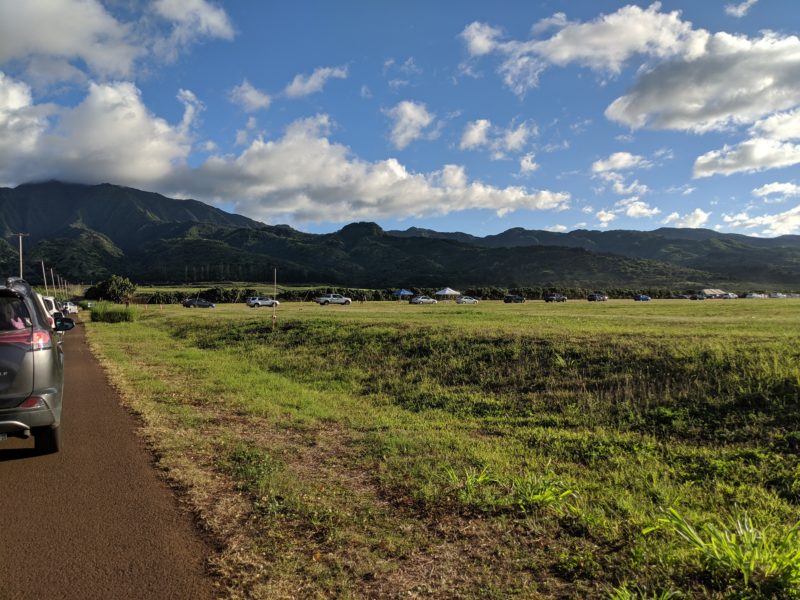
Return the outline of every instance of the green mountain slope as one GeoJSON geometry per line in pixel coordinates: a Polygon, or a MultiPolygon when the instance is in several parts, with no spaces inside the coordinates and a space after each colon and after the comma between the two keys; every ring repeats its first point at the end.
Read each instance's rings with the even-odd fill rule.
{"type": "MultiPolygon", "coordinates": [[[[267,225],[190,200],[176,200],[148,192],[106,184],[94,186],[49,182],[0,190],[0,227],[5,235],[26,231],[26,276],[37,282],[41,260],[72,281],[94,281],[116,272],[143,282],[168,282],[246,280],[271,280],[273,268],[279,269],[281,280],[287,283],[326,283],[364,287],[405,286],[490,286],[649,287],[697,288],[713,284],[734,286],[737,282],[762,282],[785,287],[800,282],[800,238],[794,236],[765,240],[701,230],[613,231],[605,232],[577,231],[566,234],[518,229],[483,238],[463,234],[417,229],[387,233],[374,223],[354,223],[332,234],[319,235],[303,233],[284,225],[267,225]]],[[[0,245],[0,266],[8,273],[15,273],[16,249],[6,236],[0,245]]]]}

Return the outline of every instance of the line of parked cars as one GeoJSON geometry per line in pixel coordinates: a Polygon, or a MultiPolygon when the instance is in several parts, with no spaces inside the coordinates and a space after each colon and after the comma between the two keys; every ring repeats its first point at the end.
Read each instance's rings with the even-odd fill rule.
{"type": "Polygon", "coordinates": [[[37,294],[25,280],[12,277],[0,284],[0,442],[10,437],[25,438],[33,436],[36,452],[43,454],[57,452],[61,447],[61,425],[64,361],[61,334],[73,328],[76,323],[56,309],[55,299],[37,294]]]}

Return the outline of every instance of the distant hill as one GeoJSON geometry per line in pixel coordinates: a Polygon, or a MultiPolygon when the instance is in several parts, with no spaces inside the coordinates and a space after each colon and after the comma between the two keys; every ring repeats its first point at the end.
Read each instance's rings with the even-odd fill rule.
{"type": "MultiPolygon", "coordinates": [[[[460,238],[467,243],[484,248],[508,248],[542,246],[581,248],[588,251],[659,261],[714,273],[725,279],[737,281],[795,284],[800,283],[800,236],[786,235],[773,238],[759,238],[735,234],[727,234],[705,229],[660,228],[654,231],[629,231],[623,230],[601,231],[577,230],[565,233],[513,228],[499,234],[482,237],[470,236],[460,238]]],[[[411,228],[404,231],[388,231],[389,236],[412,237],[423,236],[429,239],[453,239],[466,234],[446,233],[411,228]]]]}
{"type": "Polygon", "coordinates": [[[800,236],[788,236],[767,240],[704,230],[664,229],[653,231],[576,231],[564,234],[515,228],[494,236],[478,237],[459,232],[445,233],[422,229],[386,232],[374,223],[353,223],[332,234],[306,234],[284,225],[268,225],[223,211],[194,200],[175,200],[161,195],[108,184],[91,186],[51,182],[0,189],[0,267],[7,273],[16,273],[15,231],[29,232],[26,242],[26,276],[36,283],[40,278],[37,262],[41,260],[72,281],[95,281],[117,272],[141,282],[236,281],[270,281],[275,267],[284,283],[322,283],[369,287],[407,286],[542,286],[582,288],[666,287],[684,289],[718,286],[735,288],[739,284],[766,284],[782,288],[800,286],[800,236]]]}

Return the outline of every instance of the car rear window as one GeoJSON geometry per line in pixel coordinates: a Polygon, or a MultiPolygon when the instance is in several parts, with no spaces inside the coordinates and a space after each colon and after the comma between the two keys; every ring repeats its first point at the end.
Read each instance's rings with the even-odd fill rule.
{"type": "Polygon", "coordinates": [[[0,333],[5,332],[14,331],[31,327],[32,325],[29,313],[23,301],[19,298],[12,296],[0,296],[0,333]]]}

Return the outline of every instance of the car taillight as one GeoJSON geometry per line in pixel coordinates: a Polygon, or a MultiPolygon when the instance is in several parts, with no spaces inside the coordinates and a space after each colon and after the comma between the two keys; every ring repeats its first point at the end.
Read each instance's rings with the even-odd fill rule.
{"type": "Polygon", "coordinates": [[[46,406],[45,401],[41,398],[32,396],[23,401],[19,406],[19,408],[42,408],[46,406]]]}
{"type": "Polygon", "coordinates": [[[49,331],[41,330],[34,330],[31,337],[31,350],[35,351],[53,348],[52,347],[52,337],[49,331]]]}

